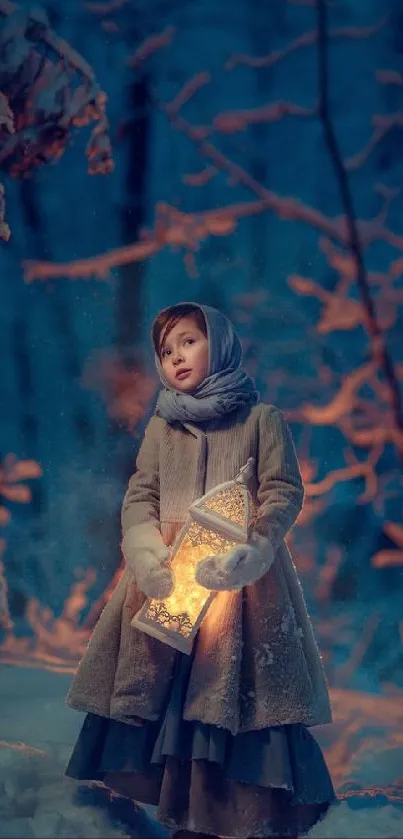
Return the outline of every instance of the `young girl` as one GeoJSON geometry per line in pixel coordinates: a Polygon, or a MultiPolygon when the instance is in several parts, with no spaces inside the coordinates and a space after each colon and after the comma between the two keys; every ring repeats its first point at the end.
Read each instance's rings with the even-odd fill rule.
{"type": "Polygon", "coordinates": [[[157,805],[157,819],[178,837],[295,837],[311,828],[335,798],[332,784],[321,751],[307,727],[332,721],[326,681],[298,578],[284,539],[300,511],[303,500],[303,487],[291,434],[281,412],[274,406],[261,403],[253,381],[241,368],[242,349],[231,322],[215,308],[194,303],[182,303],[159,312],[152,329],[156,365],[163,387],[144,436],[122,508],[124,572],[99,620],[67,697],[69,706],[88,713],[66,772],[74,778],[103,780],[110,788],[140,802],[157,805]],[[256,461],[250,487],[257,511],[250,540],[223,555],[205,558],[197,565],[196,578],[201,585],[217,592],[199,630],[190,657],[132,627],[130,622],[148,596],[163,600],[172,591],[173,581],[168,561],[169,548],[187,518],[190,503],[218,484],[234,478],[250,456],[256,461]]]}

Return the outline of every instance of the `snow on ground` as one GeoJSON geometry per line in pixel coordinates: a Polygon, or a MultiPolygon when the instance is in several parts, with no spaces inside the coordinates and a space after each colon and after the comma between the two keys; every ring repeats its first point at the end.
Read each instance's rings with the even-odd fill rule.
{"type": "MultiPolygon", "coordinates": [[[[63,771],[84,716],[67,708],[63,702],[71,677],[39,670],[2,666],[0,670],[0,839],[93,839],[164,838],[168,833],[153,820],[153,808],[135,804],[109,792],[100,785],[83,784],[64,777],[63,771]]],[[[332,692],[335,721],[332,725],[316,729],[315,733],[324,749],[340,799],[323,821],[308,834],[313,839],[403,839],[403,703],[401,695],[391,698],[338,690],[332,692]]]]}

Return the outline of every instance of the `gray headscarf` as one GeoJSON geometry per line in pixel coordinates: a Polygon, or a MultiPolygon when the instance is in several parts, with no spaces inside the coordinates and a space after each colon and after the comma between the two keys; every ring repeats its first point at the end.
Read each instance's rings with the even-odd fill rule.
{"type": "MultiPolygon", "coordinates": [[[[201,384],[191,393],[179,392],[166,378],[155,346],[155,364],[164,389],[160,391],[154,412],[168,421],[195,422],[223,417],[227,414],[249,404],[255,404],[261,399],[255,388],[255,381],[241,369],[242,349],[240,341],[230,320],[220,311],[212,307],[195,303],[180,303],[184,306],[192,305],[200,309],[205,317],[209,347],[209,361],[208,374],[201,384]]],[[[171,307],[162,311],[169,311],[171,307]]]]}

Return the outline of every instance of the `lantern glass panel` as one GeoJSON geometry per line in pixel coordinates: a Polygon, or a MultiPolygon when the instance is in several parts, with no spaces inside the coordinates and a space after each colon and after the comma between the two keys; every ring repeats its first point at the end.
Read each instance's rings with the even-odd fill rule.
{"type": "Polygon", "coordinates": [[[194,639],[213,598],[216,594],[199,585],[195,579],[196,565],[206,557],[223,555],[240,543],[247,541],[249,528],[254,514],[254,507],[251,495],[247,488],[247,481],[252,473],[253,457],[249,459],[235,479],[217,486],[192,504],[189,509],[189,519],[178,535],[173,545],[171,567],[174,579],[174,588],[172,594],[163,600],[147,599],[130,624],[135,627],[187,654],[191,652],[194,639]]]}
{"type": "Polygon", "coordinates": [[[189,527],[184,537],[176,552],[171,566],[175,582],[174,590],[170,596],[163,601],[149,600],[143,614],[143,619],[155,622],[166,629],[176,632],[186,638],[190,636],[194,626],[210,594],[206,588],[199,585],[195,579],[195,572],[198,562],[207,556],[223,554],[234,546],[237,542],[222,537],[194,521],[189,527]]]}

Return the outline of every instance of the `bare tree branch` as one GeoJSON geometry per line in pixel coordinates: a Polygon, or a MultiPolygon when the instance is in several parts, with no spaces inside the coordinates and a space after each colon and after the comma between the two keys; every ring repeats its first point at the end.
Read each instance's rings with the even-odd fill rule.
{"type": "MultiPolygon", "coordinates": [[[[382,369],[390,388],[393,412],[397,428],[403,432],[403,413],[399,383],[386,343],[385,338],[379,325],[374,304],[371,296],[353,204],[347,176],[331,119],[329,104],[328,30],[327,21],[327,0],[316,0],[318,41],[319,117],[322,123],[326,142],[334,168],[346,217],[348,242],[356,267],[356,277],[365,315],[365,324],[371,340],[372,355],[382,369]]],[[[400,454],[403,458],[403,447],[399,446],[400,454]]]]}

